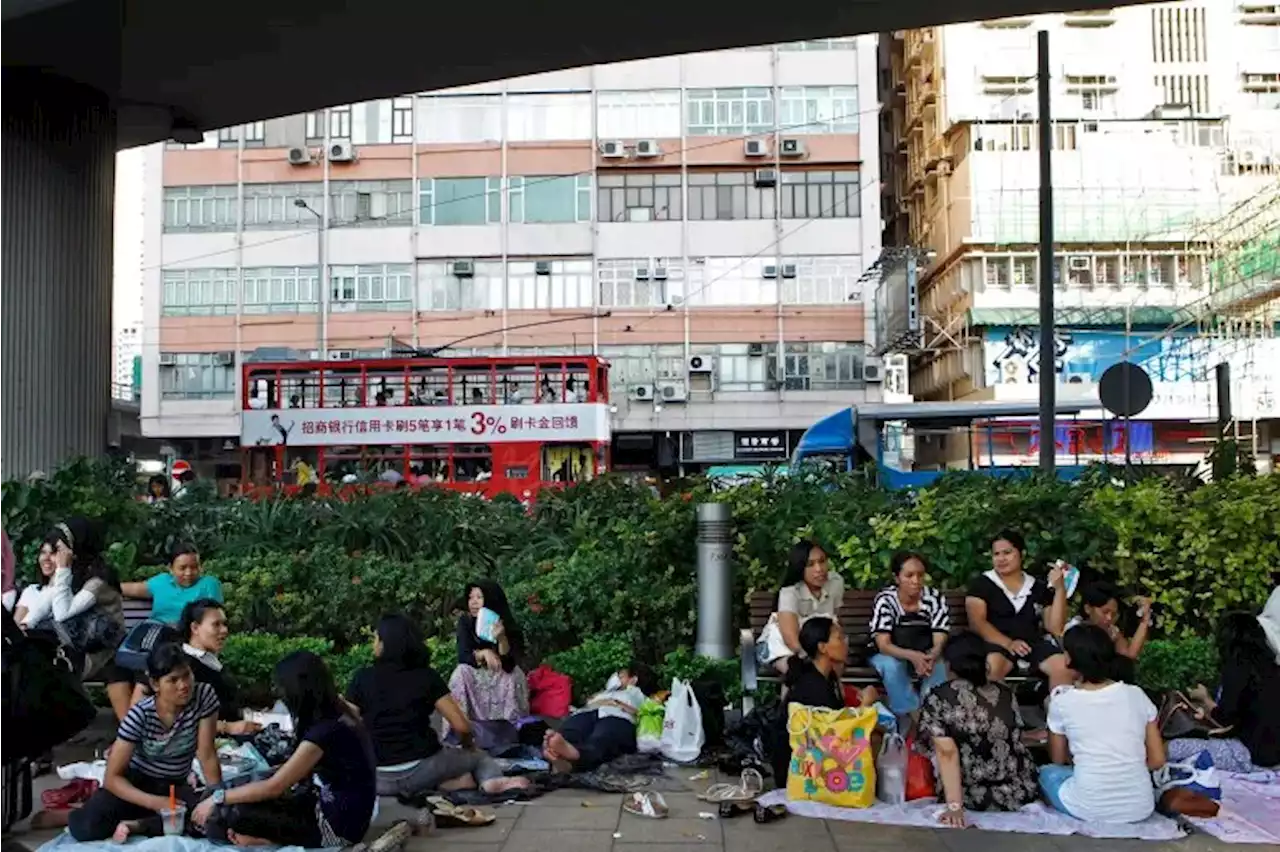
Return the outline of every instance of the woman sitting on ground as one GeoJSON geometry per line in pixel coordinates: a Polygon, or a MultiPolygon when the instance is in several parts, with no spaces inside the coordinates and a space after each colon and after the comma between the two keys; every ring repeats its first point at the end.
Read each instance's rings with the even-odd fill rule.
{"type": "Polygon", "coordinates": [[[951,826],[964,827],[966,809],[976,811],[1014,811],[1038,799],[1036,763],[1022,740],[1023,725],[1014,693],[1005,683],[989,681],[986,642],[976,634],[967,632],[952,638],[943,652],[951,678],[925,695],[918,728],[921,739],[932,746],[936,757],[938,798],[947,804],[938,821],[951,826]]]}
{"type": "Polygon", "coordinates": [[[221,769],[215,748],[218,702],[213,687],[194,682],[189,658],[176,643],[157,644],[148,655],[147,672],[154,694],[128,709],[119,726],[116,739],[108,754],[103,785],[82,807],[68,813],[70,835],[78,842],[112,840],[123,844],[131,834],[154,836],[164,833],[160,812],[170,807],[170,790],[176,790],[176,800],[189,809],[195,804],[196,795],[188,783],[193,761],[197,757],[207,783],[214,786],[221,784],[221,769]]]}
{"type": "Polygon", "coordinates": [[[377,794],[409,797],[440,789],[478,788],[491,795],[529,786],[528,778],[505,778],[501,766],[485,752],[471,747],[470,725],[432,665],[420,631],[405,615],[393,614],[382,616],[376,627],[374,645],[375,664],[359,670],[353,677],[345,699],[358,711],[372,740],[377,766],[377,794]],[[464,743],[464,748],[442,747],[431,724],[432,713],[438,711],[464,743]]]}
{"type": "Polygon", "coordinates": [[[845,587],[840,575],[830,570],[827,552],[812,540],[801,540],[792,546],[789,556],[788,571],[778,595],[776,610],[777,629],[790,655],[764,660],[769,663],[780,673],[786,674],[794,655],[804,654],[799,631],[808,619],[819,616],[838,622],[838,613],[843,599],[845,587]]]}
{"type": "Polygon", "coordinates": [[[1165,750],[1157,722],[1158,712],[1141,688],[1119,681],[1118,673],[1127,660],[1119,656],[1111,636],[1101,627],[1085,623],[1068,630],[1062,639],[1068,663],[1081,680],[1076,686],[1058,689],[1049,703],[1048,723],[1051,764],[1040,768],[1040,784],[1046,799],[1059,811],[1090,823],[1132,823],[1142,821],[1154,813],[1155,797],[1150,772],[1165,765],[1165,750]]]}
{"type": "Polygon", "coordinates": [[[371,822],[376,799],[375,770],[371,747],[365,729],[339,696],[329,669],[316,654],[299,650],[287,656],[275,666],[274,677],[279,692],[292,717],[299,744],[291,757],[267,779],[216,792],[197,806],[192,817],[212,841],[228,840],[237,845],[272,845],[310,848],[351,846],[361,841],[371,822]],[[308,786],[293,792],[294,786],[314,777],[319,787],[318,793],[308,786]]]}
{"type": "Polygon", "coordinates": [[[1067,629],[1083,623],[1090,623],[1103,629],[1112,638],[1118,654],[1131,660],[1136,660],[1145,644],[1151,627],[1151,600],[1139,597],[1136,601],[1139,624],[1132,637],[1125,637],[1120,628],[1120,593],[1114,584],[1104,581],[1097,581],[1084,586],[1081,591],[1083,614],[1066,623],[1067,629]]]}
{"type": "Polygon", "coordinates": [[[914,553],[898,552],[891,557],[890,566],[896,582],[878,593],[873,601],[870,628],[876,652],[870,660],[886,689],[889,709],[898,716],[913,714],[920,708],[921,695],[946,680],[946,669],[941,656],[949,636],[950,622],[946,601],[941,594],[925,586],[928,570],[924,557],[914,553]],[[912,680],[919,679],[919,691],[912,680]]]}
{"type": "Polygon", "coordinates": [[[513,723],[529,714],[527,678],[516,661],[522,650],[520,633],[503,591],[495,582],[477,581],[468,585],[466,591],[467,611],[459,617],[457,628],[458,665],[450,679],[449,688],[458,705],[469,720],[482,722],[498,720],[513,723]],[[477,620],[483,608],[499,616],[489,640],[477,636],[477,620]]]}
{"type": "Polygon", "coordinates": [[[1169,759],[1175,761],[1186,761],[1205,749],[1211,752],[1216,767],[1224,771],[1247,772],[1280,766],[1280,672],[1264,629],[1256,618],[1245,612],[1233,612],[1223,616],[1216,633],[1221,675],[1221,686],[1217,702],[1213,700],[1204,686],[1200,684],[1192,694],[1218,724],[1231,727],[1231,739],[1175,739],[1168,743],[1169,759]]]}
{"type": "Polygon", "coordinates": [[[130,582],[123,584],[122,589],[126,597],[152,601],[151,620],[173,625],[177,624],[181,617],[183,609],[188,603],[206,598],[221,603],[225,600],[219,579],[202,574],[200,558],[197,549],[192,544],[178,544],[173,547],[169,555],[169,570],[165,573],[158,574],[143,582],[130,582]]]}
{"type": "Polygon", "coordinates": [[[39,549],[37,560],[37,576],[35,582],[26,586],[14,602],[8,601],[6,595],[6,608],[12,609],[14,619],[17,625],[25,629],[29,626],[28,617],[32,612],[41,613],[49,611],[51,607],[52,580],[56,569],[53,558],[53,549],[47,541],[39,549]]]}
{"type": "Polygon", "coordinates": [[[970,628],[988,642],[989,674],[992,680],[1005,680],[1019,661],[1028,664],[1030,672],[1048,677],[1051,689],[1072,682],[1062,652],[1053,637],[1062,635],[1066,623],[1067,601],[1063,569],[1056,567],[1050,571],[1047,582],[1031,576],[1024,569],[1025,541],[1019,533],[1005,529],[992,540],[992,569],[974,578],[966,594],[965,604],[970,628]]]}

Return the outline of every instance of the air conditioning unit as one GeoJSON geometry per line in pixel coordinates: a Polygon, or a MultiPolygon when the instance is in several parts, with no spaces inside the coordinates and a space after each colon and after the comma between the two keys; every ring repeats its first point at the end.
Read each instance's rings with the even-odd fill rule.
{"type": "Polygon", "coordinates": [[[545,275],[550,275],[552,270],[552,265],[550,261],[543,260],[543,261],[535,261],[535,274],[540,276],[545,275]]]}
{"type": "Polygon", "coordinates": [[[766,188],[776,186],[778,181],[778,174],[776,169],[757,169],[754,178],[754,183],[757,188],[766,188]]]}
{"type": "Polygon", "coordinates": [[[475,265],[473,260],[455,260],[451,266],[451,272],[453,276],[460,278],[470,278],[475,276],[475,265]]]}
{"type": "Polygon", "coordinates": [[[645,281],[650,280],[651,275],[648,267],[642,267],[644,266],[635,268],[635,280],[640,281],[645,281]]]}
{"type": "Polygon", "coordinates": [[[1070,256],[1068,262],[1069,269],[1073,271],[1088,271],[1091,265],[1089,256],[1070,256]]]}
{"type": "Polygon", "coordinates": [[[329,353],[329,360],[336,361],[346,361],[353,360],[355,356],[354,350],[331,350],[329,353]]]}
{"type": "Polygon", "coordinates": [[[783,138],[780,143],[780,155],[784,157],[802,157],[806,153],[804,144],[802,140],[797,138],[783,138]]]}
{"type": "Polygon", "coordinates": [[[177,361],[175,353],[168,353],[162,352],[159,356],[159,366],[163,367],[176,366],[177,361]]]}
{"type": "Polygon", "coordinates": [[[635,144],[635,156],[639,158],[655,158],[662,156],[662,150],[660,145],[657,140],[638,140],[635,144]]]}
{"type": "Polygon", "coordinates": [[[777,279],[779,272],[779,268],[777,264],[765,264],[762,268],[762,278],[769,279],[777,279]]]}
{"type": "Polygon", "coordinates": [[[872,384],[882,383],[884,380],[884,365],[882,359],[878,358],[866,358],[862,367],[862,379],[865,383],[872,384]]]}
{"type": "Polygon", "coordinates": [[[748,139],[744,141],[744,154],[748,157],[763,157],[768,156],[769,152],[767,142],[762,139],[748,139]]]}
{"type": "Polygon", "coordinates": [[[797,265],[793,263],[784,263],[781,267],[781,277],[785,279],[793,279],[797,277],[797,265]]]}
{"type": "Polygon", "coordinates": [[[353,162],[357,159],[355,147],[350,141],[341,140],[330,143],[328,149],[328,160],[331,162],[353,162]]]}
{"type": "Polygon", "coordinates": [[[673,380],[658,382],[657,389],[658,397],[662,402],[667,403],[686,402],[688,399],[688,389],[685,381],[673,380]]]}
{"type": "Polygon", "coordinates": [[[765,353],[765,344],[756,342],[748,344],[747,355],[753,357],[762,357],[765,353]]]}
{"type": "Polygon", "coordinates": [[[626,158],[626,149],[624,143],[618,140],[608,140],[599,143],[599,150],[602,157],[607,158],[626,158]]]}
{"type": "Polygon", "coordinates": [[[656,281],[664,281],[668,279],[668,271],[666,267],[662,266],[655,266],[652,271],[652,279],[656,281]]]}
{"type": "Polygon", "coordinates": [[[234,352],[228,351],[221,351],[214,353],[213,359],[215,366],[223,367],[234,366],[235,362],[235,356],[234,352]]]}
{"type": "Polygon", "coordinates": [[[708,355],[693,355],[689,357],[687,367],[689,373],[694,374],[711,374],[714,370],[714,361],[712,357],[708,355]]]}
{"type": "Polygon", "coordinates": [[[654,389],[652,385],[644,384],[634,384],[629,386],[628,391],[628,395],[629,399],[637,401],[648,401],[653,399],[654,393],[654,389]]]}
{"type": "Polygon", "coordinates": [[[297,166],[309,165],[313,161],[311,149],[305,147],[294,147],[287,150],[287,160],[290,165],[297,166]]]}

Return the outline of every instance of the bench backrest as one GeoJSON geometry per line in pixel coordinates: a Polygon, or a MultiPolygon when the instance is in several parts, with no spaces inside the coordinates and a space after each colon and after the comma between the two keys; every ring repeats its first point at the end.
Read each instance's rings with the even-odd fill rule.
{"type": "Polygon", "coordinates": [[[122,602],[122,608],[126,632],[149,619],[152,607],[150,600],[143,600],[124,598],[122,602]]]}
{"type": "MultiPolygon", "coordinates": [[[[846,590],[839,612],[839,618],[846,631],[849,644],[849,666],[863,666],[868,659],[871,640],[870,623],[873,601],[879,590],[846,590]]],[[[759,591],[752,594],[749,600],[749,623],[753,633],[758,637],[774,610],[777,592],[759,591]]],[[[952,632],[967,629],[967,616],[964,605],[965,591],[949,591],[944,593],[950,616],[952,632]]]]}

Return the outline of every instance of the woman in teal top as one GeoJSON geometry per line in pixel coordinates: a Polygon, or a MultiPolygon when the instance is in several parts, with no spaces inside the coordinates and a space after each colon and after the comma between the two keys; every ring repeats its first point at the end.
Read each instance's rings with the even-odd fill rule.
{"type": "Polygon", "coordinates": [[[140,599],[150,599],[152,603],[151,619],[168,624],[177,624],[180,620],[183,609],[187,604],[197,600],[210,599],[222,603],[224,599],[220,582],[214,577],[202,575],[199,555],[195,547],[189,544],[181,544],[174,547],[170,555],[170,569],[168,573],[155,575],[145,582],[135,582],[123,583],[121,588],[125,597],[140,599]]]}

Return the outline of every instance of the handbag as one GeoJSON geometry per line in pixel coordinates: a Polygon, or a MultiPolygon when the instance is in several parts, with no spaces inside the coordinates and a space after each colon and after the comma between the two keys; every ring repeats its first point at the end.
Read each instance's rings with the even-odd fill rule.
{"type": "Polygon", "coordinates": [[[933,647],[933,632],[932,623],[928,616],[921,613],[903,613],[892,628],[890,636],[892,644],[902,649],[927,653],[933,647]]]}
{"type": "Polygon", "coordinates": [[[784,641],[779,627],[777,614],[773,612],[756,642],[756,653],[757,661],[762,665],[772,664],[778,660],[794,655],[784,641]]]}
{"type": "Polygon", "coordinates": [[[11,732],[5,739],[5,762],[36,758],[84,730],[96,716],[96,710],[82,688],[77,667],[68,657],[64,649],[57,645],[51,654],[21,632],[8,610],[3,611],[3,719],[5,729],[11,732]]]}
{"type": "Polygon", "coordinates": [[[1182,691],[1172,690],[1166,693],[1162,701],[1157,720],[1160,733],[1165,740],[1181,738],[1210,738],[1226,736],[1231,730],[1231,726],[1224,726],[1212,717],[1210,712],[1197,706],[1182,691]]]}

